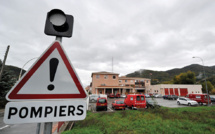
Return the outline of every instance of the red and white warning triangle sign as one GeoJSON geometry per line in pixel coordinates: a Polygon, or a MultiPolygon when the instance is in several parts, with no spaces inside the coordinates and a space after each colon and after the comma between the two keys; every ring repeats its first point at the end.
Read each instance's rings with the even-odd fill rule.
{"type": "Polygon", "coordinates": [[[42,54],[31,68],[25,74],[20,81],[17,82],[14,86],[8,93],[6,97],[8,101],[34,100],[54,100],[73,99],[86,98],[87,96],[86,92],[83,88],[77,75],[72,65],[69,61],[63,48],[60,42],[59,41],[55,41],[54,43],[50,45],[48,49],[42,54]]]}

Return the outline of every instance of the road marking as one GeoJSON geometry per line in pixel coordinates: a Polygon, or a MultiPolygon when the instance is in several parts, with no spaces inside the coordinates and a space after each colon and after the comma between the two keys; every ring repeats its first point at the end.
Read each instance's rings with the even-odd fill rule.
{"type": "Polygon", "coordinates": [[[113,111],[109,106],[108,109],[111,109],[109,110],[113,111]]]}
{"type": "Polygon", "coordinates": [[[9,127],[9,125],[5,125],[4,127],[0,128],[0,130],[4,130],[2,129],[9,127]]]}

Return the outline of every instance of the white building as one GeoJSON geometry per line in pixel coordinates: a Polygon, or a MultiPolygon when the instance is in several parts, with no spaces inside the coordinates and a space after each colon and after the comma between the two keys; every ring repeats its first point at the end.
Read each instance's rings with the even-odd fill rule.
{"type": "Polygon", "coordinates": [[[149,93],[154,93],[164,95],[169,95],[186,96],[188,94],[193,93],[198,94],[202,94],[202,85],[198,84],[200,85],[183,84],[161,84],[159,85],[152,85],[151,84],[149,93]]]}

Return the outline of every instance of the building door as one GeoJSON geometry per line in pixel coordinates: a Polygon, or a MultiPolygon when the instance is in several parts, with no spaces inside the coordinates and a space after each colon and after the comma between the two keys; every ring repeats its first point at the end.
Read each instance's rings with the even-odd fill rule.
{"type": "Polygon", "coordinates": [[[130,93],[130,89],[126,89],[126,94],[129,94],[130,93]]]}
{"type": "Polygon", "coordinates": [[[170,95],[171,95],[175,94],[173,92],[173,88],[170,88],[170,95]]]}
{"type": "Polygon", "coordinates": [[[185,96],[189,93],[188,92],[187,88],[180,88],[180,96],[185,96]]]}
{"type": "Polygon", "coordinates": [[[114,89],[114,94],[116,95],[119,91],[119,89],[114,89]]]}
{"type": "Polygon", "coordinates": [[[165,88],[165,95],[169,95],[169,93],[168,88],[165,88]]]}
{"type": "Polygon", "coordinates": [[[106,89],[106,94],[110,94],[112,91],[112,89],[106,89]]]}
{"type": "Polygon", "coordinates": [[[173,90],[175,91],[175,95],[179,96],[178,89],[176,88],[173,90]]]}

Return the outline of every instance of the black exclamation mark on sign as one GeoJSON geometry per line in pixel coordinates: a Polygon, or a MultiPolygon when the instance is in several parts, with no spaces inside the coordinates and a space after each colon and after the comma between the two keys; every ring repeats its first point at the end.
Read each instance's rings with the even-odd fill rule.
{"type": "MultiPolygon", "coordinates": [[[[52,58],[50,61],[50,65],[49,63],[50,69],[50,81],[53,82],[54,80],[56,71],[58,66],[59,60],[56,58],[52,58]]],[[[47,89],[51,91],[54,90],[54,88],[55,88],[53,84],[49,84],[47,88],[49,88],[47,89]]]]}

